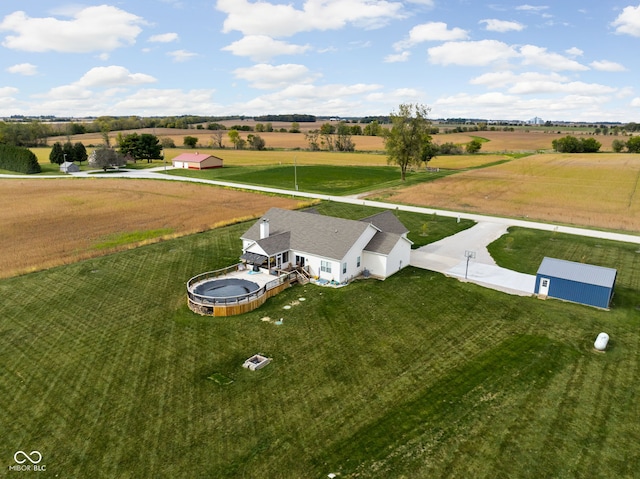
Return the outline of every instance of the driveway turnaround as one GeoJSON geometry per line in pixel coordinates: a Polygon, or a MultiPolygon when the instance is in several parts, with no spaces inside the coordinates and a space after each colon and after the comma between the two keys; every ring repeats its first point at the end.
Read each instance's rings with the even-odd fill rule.
{"type": "Polygon", "coordinates": [[[513,271],[497,266],[487,249],[487,245],[507,233],[508,226],[504,224],[487,222],[483,221],[468,229],[451,236],[412,251],[411,256],[411,265],[417,267],[434,271],[466,281],[473,282],[483,286],[516,295],[529,296],[534,293],[535,281],[535,275],[529,275],[513,271]]]}

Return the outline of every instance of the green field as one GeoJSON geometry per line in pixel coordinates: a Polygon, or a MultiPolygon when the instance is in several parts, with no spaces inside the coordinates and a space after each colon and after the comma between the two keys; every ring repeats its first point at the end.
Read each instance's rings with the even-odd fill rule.
{"type": "MultiPolygon", "coordinates": [[[[339,289],[295,285],[252,313],[230,318],[202,318],[186,308],[185,281],[195,274],[234,263],[241,247],[238,237],[250,225],[239,224],[62,267],[0,281],[0,419],[2,468],[9,465],[16,450],[39,450],[51,477],[178,478],[321,478],[332,472],[344,477],[377,478],[516,478],[637,477],[640,469],[640,405],[640,318],[637,262],[627,266],[627,245],[608,244],[610,266],[632,269],[618,278],[628,300],[608,312],[558,301],[515,297],[410,267],[383,282],[365,279],[339,289]],[[258,351],[274,359],[265,369],[253,373],[240,367],[244,360],[258,351]],[[612,336],[607,353],[595,353],[591,345],[601,330],[612,336]]],[[[360,217],[372,211],[323,204],[319,207],[347,217],[360,217]]],[[[544,254],[560,257],[567,253],[568,242],[546,241],[544,254]]],[[[413,217],[414,224],[455,220],[413,217]]]]}
{"type": "Polygon", "coordinates": [[[171,170],[166,173],[172,175],[263,186],[284,189],[295,190],[296,178],[299,191],[336,195],[356,194],[382,188],[390,188],[411,185],[435,180],[456,172],[453,171],[442,171],[435,173],[428,172],[423,170],[408,172],[404,184],[400,178],[400,172],[397,167],[387,166],[365,167],[357,166],[309,165],[284,165],[280,166],[250,167],[227,167],[202,171],[178,169],[171,170]]]}

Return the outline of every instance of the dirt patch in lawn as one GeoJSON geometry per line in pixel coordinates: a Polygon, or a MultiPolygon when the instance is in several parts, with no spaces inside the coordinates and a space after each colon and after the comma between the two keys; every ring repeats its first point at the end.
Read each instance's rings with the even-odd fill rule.
{"type": "Polygon", "coordinates": [[[260,216],[270,207],[293,208],[299,204],[297,200],[186,183],[157,181],[111,179],[75,179],[0,180],[0,203],[6,206],[0,210],[0,223],[2,230],[0,237],[0,277],[8,277],[18,274],[72,262],[127,248],[135,245],[207,230],[223,225],[260,216]]]}

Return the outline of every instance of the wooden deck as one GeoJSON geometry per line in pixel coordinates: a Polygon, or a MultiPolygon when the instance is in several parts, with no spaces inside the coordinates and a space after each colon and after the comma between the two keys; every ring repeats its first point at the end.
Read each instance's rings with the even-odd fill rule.
{"type": "Polygon", "coordinates": [[[297,273],[293,272],[276,276],[272,275],[265,269],[258,272],[240,268],[237,265],[226,269],[202,274],[190,279],[187,285],[187,296],[189,308],[194,312],[201,315],[223,317],[243,314],[254,310],[263,305],[267,300],[289,287],[297,281],[297,273]],[[234,298],[213,298],[197,294],[193,291],[197,284],[214,279],[235,278],[243,279],[259,284],[260,289],[254,292],[234,298]]]}

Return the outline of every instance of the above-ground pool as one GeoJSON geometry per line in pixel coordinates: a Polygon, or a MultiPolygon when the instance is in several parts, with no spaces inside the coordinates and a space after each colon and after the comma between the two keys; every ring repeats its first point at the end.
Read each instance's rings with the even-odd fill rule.
{"type": "Polygon", "coordinates": [[[229,316],[241,314],[254,310],[263,304],[271,297],[290,286],[291,282],[297,280],[297,272],[291,272],[275,276],[266,271],[258,272],[247,271],[245,265],[239,264],[219,270],[207,272],[193,277],[187,281],[187,298],[189,308],[195,313],[207,316],[229,316]]]}
{"type": "Polygon", "coordinates": [[[223,279],[209,279],[197,285],[193,288],[193,293],[199,296],[216,300],[227,298],[231,298],[235,299],[240,296],[251,294],[259,290],[260,286],[253,282],[244,279],[234,278],[225,278],[223,279]]]}

